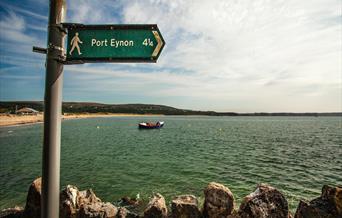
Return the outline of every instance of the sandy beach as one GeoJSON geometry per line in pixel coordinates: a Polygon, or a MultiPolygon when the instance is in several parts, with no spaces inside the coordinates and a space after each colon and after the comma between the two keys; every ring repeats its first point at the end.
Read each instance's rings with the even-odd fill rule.
{"type": "MultiPolygon", "coordinates": [[[[0,114],[0,127],[7,126],[21,125],[25,125],[39,123],[43,122],[43,114],[33,115],[22,115],[4,114],[0,114]]],[[[102,117],[107,117],[126,116],[161,116],[159,115],[151,114],[147,114],[141,115],[143,114],[123,114],[125,113],[107,114],[95,113],[93,114],[73,114],[63,115],[62,118],[63,120],[68,119],[76,119],[102,117]]]]}

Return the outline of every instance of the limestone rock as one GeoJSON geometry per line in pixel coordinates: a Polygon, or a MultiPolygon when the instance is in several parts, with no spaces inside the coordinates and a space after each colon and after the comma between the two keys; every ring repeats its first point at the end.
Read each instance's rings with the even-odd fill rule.
{"type": "Polygon", "coordinates": [[[128,196],[124,196],[126,197],[122,197],[121,200],[121,204],[125,206],[135,206],[140,204],[140,203],[139,199],[135,198],[132,198],[128,196]]]}
{"type": "Polygon", "coordinates": [[[78,201],[79,191],[77,187],[70,185],[68,185],[65,189],[61,191],[60,198],[60,217],[63,218],[75,217],[77,213],[79,204],[78,201]]]}
{"type": "Polygon", "coordinates": [[[313,217],[322,218],[342,218],[342,187],[335,187],[335,188],[328,186],[323,186],[322,193],[320,197],[313,200],[308,203],[300,200],[295,216],[295,218],[309,218],[313,217]]]}
{"type": "Polygon", "coordinates": [[[24,215],[25,217],[34,218],[40,218],[41,210],[41,177],[35,179],[30,186],[28,192],[26,203],[24,211],[24,215]]]}
{"type": "Polygon", "coordinates": [[[118,211],[116,207],[110,203],[98,202],[94,202],[96,203],[88,204],[82,204],[80,207],[80,209],[77,217],[80,218],[114,218],[117,214],[118,211]]]}
{"type": "Polygon", "coordinates": [[[288,218],[289,214],[288,207],[288,203],[283,194],[276,189],[270,186],[263,184],[257,186],[255,191],[244,198],[240,206],[238,214],[242,218],[288,218]]]}
{"type": "Polygon", "coordinates": [[[118,211],[116,207],[110,203],[106,203],[101,201],[95,194],[92,189],[85,190],[80,192],[76,186],[69,185],[61,192],[60,215],[61,218],[72,218],[76,217],[81,218],[88,218],[92,217],[101,218],[106,218],[115,217],[118,211]]]}
{"type": "Polygon", "coordinates": [[[232,193],[228,188],[221,184],[212,182],[208,184],[204,191],[205,199],[203,211],[203,216],[209,218],[225,218],[232,213],[232,212],[234,208],[234,197],[232,193]]]}
{"type": "Polygon", "coordinates": [[[126,208],[122,207],[119,208],[119,209],[116,217],[119,218],[127,218],[128,212],[128,210],[126,208]]]}
{"type": "Polygon", "coordinates": [[[124,207],[120,207],[117,214],[116,218],[138,218],[140,217],[136,214],[131,212],[125,208],[124,207]]]}
{"type": "MultiPolygon", "coordinates": [[[[77,187],[69,185],[60,193],[60,218],[86,217],[115,217],[118,209],[111,204],[102,202],[95,194],[91,189],[83,191],[79,191],[77,187]],[[83,207],[82,214],[80,214],[80,211],[83,207]]],[[[28,192],[26,204],[23,217],[30,218],[40,218],[41,210],[41,178],[37,178],[39,179],[34,180],[30,187],[28,192]]]]}
{"type": "Polygon", "coordinates": [[[342,187],[333,187],[325,185],[322,189],[322,193],[321,196],[322,200],[327,201],[332,207],[333,213],[340,215],[342,214],[342,187]]]}
{"type": "Polygon", "coordinates": [[[172,213],[172,217],[175,218],[197,218],[201,217],[201,213],[198,207],[198,201],[196,197],[192,195],[182,195],[175,197],[172,201],[171,207],[172,213]]]}
{"type": "Polygon", "coordinates": [[[24,208],[16,206],[13,208],[11,208],[5,209],[1,211],[0,212],[0,218],[21,218],[23,216],[24,208]]]}
{"type": "Polygon", "coordinates": [[[92,189],[87,189],[89,190],[79,191],[77,198],[77,202],[80,207],[83,204],[91,204],[99,202],[101,202],[101,198],[100,200],[95,194],[92,189]]]}
{"type": "Polygon", "coordinates": [[[158,193],[154,195],[154,196],[150,201],[147,206],[147,207],[144,212],[144,218],[166,218],[167,216],[167,208],[166,206],[164,197],[160,194],[158,193]]]}

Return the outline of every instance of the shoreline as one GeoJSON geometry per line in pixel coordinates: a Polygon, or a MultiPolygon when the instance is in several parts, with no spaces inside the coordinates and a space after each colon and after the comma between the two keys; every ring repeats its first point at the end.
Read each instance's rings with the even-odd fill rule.
{"type": "MultiPolygon", "coordinates": [[[[40,113],[36,115],[24,115],[6,114],[0,113],[0,128],[7,127],[12,127],[30,125],[43,123],[44,122],[43,117],[43,113],[40,113]]],[[[209,115],[176,115],[154,114],[145,114],[123,113],[84,113],[80,114],[68,113],[70,114],[66,114],[62,115],[62,121],[65,120],[81,119],[88,118],[112,117],[145,117],[152,116],[150,117],[159,116],[177,116],[200,117],[205,117],[209,116],[210,117],[209,115]]],[[[281,116],[261,116],[264,117],[283,117],[281,116]]],[[[249,116],[239,116],[242,117],[251,117],[249,116]]],[[[216,117],[221,117],[219,116],[213,116],[216,117]]],[[[259,116],[254,116],[257,117],[261,117],[259,116]]],[[[302,117],[306,117],[308,116],[304,116],[302,117]]],[[[292,116],[287,116],[290,117],[292,116]]],[[[296,117],[298,116],[293,116],[296,117]]]]}
{"type": "MultiPolygon", "coordinates": [[[[44,122],[43,114],[33,115],[24,115],[0,114],[0,128],[3,127],[10,127],[21,126],[37,124],[42,123],[44,122]]],[[[88,114],[72,114],[62,115],[62,121],[65,120],[81,119],[88,118],[110,117],[128,117],[147,116],[165,116],[161,114],[134,114],[118,113],[108,114],[96,113],[92,114],[90,113],[88,114]]]]}

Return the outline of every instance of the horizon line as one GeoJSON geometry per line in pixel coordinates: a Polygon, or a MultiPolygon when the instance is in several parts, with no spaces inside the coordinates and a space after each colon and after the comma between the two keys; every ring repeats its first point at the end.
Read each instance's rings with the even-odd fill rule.
{"type": "MultiPolygon", "coordinates": [[[[247,112],[227,111],[205,110],[193,109],[188,109],[180,108],[168,105],[162,104],[141,103],[105,103],[101,102],[85,101],[62,101],[62,105],[64,103],[80,103],[89,104],[93,103],[93,104],[114,105],[148,105],[163,106],[170,107],[181,110],[185,110],[201,112],[212,112],[220,114],[228,113],[245,114],[341,114],[342,116],[342,108],[341,111],[334,111],[316,112],[318,111],[311,112],[305,111],[307,112],[292,112],[294,111],[288,112],[281,111],[279,112],[268,112],[262,111],[256,112],[258,111],[251,112],[247,112]]],[[[24,102],[39,102],[44,103],[44,100],[8,100],[6,101],[0,100],[0,103],[5,102],[12,103],[19,102],[17,103],[24,102]]]]}

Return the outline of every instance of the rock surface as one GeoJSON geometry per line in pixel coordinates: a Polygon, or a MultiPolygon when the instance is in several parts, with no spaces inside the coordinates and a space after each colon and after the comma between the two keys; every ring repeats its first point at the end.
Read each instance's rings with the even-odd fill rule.
{"type": "Polygon", "coordinates": [[[85,190],[80,192],[76,186],[69,185],[61,192],[60,215],[61,218],[70,218],[74,217],[83,218],[88,218],[92,217],[101,218],[111,218],[117,215],[118,210],[115,206],[110,203],[106,202],[102,202],[95,194],[91,189],[85,190]]]}
{"type": "Polygon", "coordinates": [[[133,213],[125,208],[124,207],[120,207],[117,214],[116,218],[139,218],[139,216],[137,214],[133,213]]]}
{"type": "Polygon", "coordinates": [[[0,213],[0,218],[22,218],[24,210],[24,208],[16,206],[14,208],[10,208],[2,210],[0,213]]]}
{"type": "Polygon", "coordinates": [[[205,198],[203,211],[203,215],[204,217],[213,218],[225,218],[232,213],[232,212],[234,208],[234,197],[232,193],[228,188],[221,184],[212,182],[208,184],[204,191],[205,198]]]}
{"type": "Polygon", "coordinates": [[[245,197],[240,206],[238,214],[242,218],[289,218],[288,203],[283,194],[276,189],[270,186],[263,184],[257,186],[256,190],[252,193],[245,197]]]}
{"type": "Polygon", "coordinates": [[[70,185],[69,185],[61,192],[60,197],[60,216],[61,218],[68,217],[75,217],[78,210],[78,201],[79,191],[77,187],[70,185]]]}
{"type": "Polygon", "coordinates": [[[29,188],[26,203],[24,213],[24,217],[35,218],[40,218],[41,212],[41,181],[42,183],[41,176],[33,181],[29,188]]]}
{"type": "Polygon", "coordinates": [[[313,217],[322,218],[342,218],[342,187],[337,187],[323,186],[321,196],[313,200],[308,203],[300,200],[295,216],[295,218],[309,218],[313,217]]]}
{"type": "Polygon", "coordinates": [[[150,201],[147,206],[147,207],[144,212],[144,218],[166,218],[167,216],[167,208],[166,206],[164,197],[160,194],[158,193],[154,195],[154,196],[150,201]]]}
{"type": "MultiPolygon", "coordinates": [[[[273,187],[264,184],[258,185],[255,191],[244,198],[238,210],[234,210],[234,199],[233,195],[229,189],[221,184],[215,183],[211,183],[204,189],[205,199],[203,209],[203,217],[207,218],[290,218],[292,217],[288,210],[288,204],[283,194],[273,187]]],[[[139,213],[144,205],[142,201],[139,201],[139,197],[135,198],[123,197],[120,202],[126,206],[118,208],[108,202],[102,202],[91,189],[80,192],[76,186],[68,185],[60,194],[60,218],[67,218],[137,218],[141,217],[133,212],[139,213]]],[[[300,201],[294,218],[342,218],[342,186],[337,187],[323,186],[321,196],[309,202],[300,201]]],[[[168,217],[179,218],[195,218],[202,217],[201,212],[198,207],[198,201],[194,195],[181,195],[173,199],[171,203],[171,212],[169,215],[164,198],[161,194],[155,194],[148,204],[143,215],[144,218],[164,218],[168,217]]],[[[30,184],[25,208],[16,207],[7,209],[0,211],[0,218],[40,218],[41,205],[41,178],[38,178],[30,184]]]]}
{"type": "Polygon", "coordinates": [[[116,217],[118,210],[117,208],[110,203],[98,202],[94,202],[96,203],[88,204],[82,204],[80,207],[78,215],[78,218],[112,218],[116,217]]]}
{"type": "Polygon", "coordinates": [[[77,204],[80,206],[84,204],[94,204],[98,202],[101,202],[101,199],[96,196],[92,189],[86,189],[88,190],[80,191],[79,190],[79,195],[77,197],[77,204]]]}
{"type": "Polygon", "coordinates": [[[198,201],[196,197],[192,195],[180,195],[182,196],[178,196],[173,199],[171,204],[172,216],[174,218],[197,218],[202,217],[201,214],[201,213],[198,207],[198,201]]]}
{"type": "MultiPolygon", "coordinates": [[[[118,210],[115,206],[110,203],[106,202],[102,202],[95,194],[91,189],[83,191],[79,191],[77,187],[70,185],[68,185],[65,189],[61,191],[60,196],[60,218],[86,218],[90,217],[103,218],[114,218],[117,214],[118,210]]],[[[40,218],[41,205],[41,178],[38,178],[30,185],[27,197],[26,204],[22,218],[40,218]]]]}
{"type": "Polygon", "coordinates": [[[137,198],[133,198],[126,196],[122,198],[121,199],[121,204],[125,206],[135,206],[140,204],[140,202],[137,198]]]}

